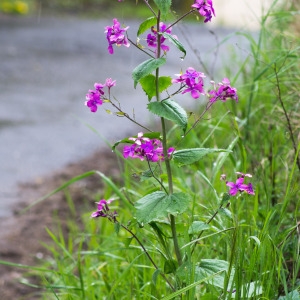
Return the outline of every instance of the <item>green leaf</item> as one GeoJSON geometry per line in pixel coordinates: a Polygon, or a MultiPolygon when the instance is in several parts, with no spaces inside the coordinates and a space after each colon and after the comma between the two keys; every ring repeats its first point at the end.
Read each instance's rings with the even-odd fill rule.
{"type": "Polygon", "coordinates": [[[165,90],[172,85],[172,78],[169,76],[163,76],[159,77],[158,86],[159,84],[159,91],[160,93],[165,90]]]}
{"type": "MultiPolygon", "coordinates": [[[[156,94],[156,78],[154,75],[150,74],[141,79],[140,82],[141,85],[144,91],[148,96],[148,100],[150,101],[152,97],[154,97],[156,94]]],[[[160,93],[165,90],[170,86],[172,85],[172,78],[168,76],[160,76],[158,80],[158,85],[159,93],[160,93]]]]}
{"type": "Polygon", "coordinates": [[[188,165],[186,164],[191,164],[199,160],[206,155],[211,153],[222,152],[231,152],[231,151],[224,149],[203,148],[202,148],[193,148],[189,149],[185,149],[176,151],[174,151],[173,156],[174,162],[179,166],[188,165]]]}
{"type": "Polygon", "coordinates": [[[171,0],[154,0],[154,1],[158,8],[161,12],[162,15],[166,15],[169,12],[172,2],[171,0]]]}
{"type": "Polygon", "coordinates": [[[168,214],[171,214],[175,215],[184,212],[188,207],[190,200],[190,195],[183,193],[175,193],[171,195],[167,195],[165,192],[157,191],[147,195],[136,202],[135,206],[137,210],[136,217],[138,221],[143,224],[162,218],[167,217],[168,214]]]}
{"type": "Polygon", "coordinates": [[[181,57],[179,58],[184,59],[186,55],[186,51],[184,47],[179,41],[178,39],[177,39],[173,36],[167,33],[162,33],[162,35],[175,45],[184,55],[181,57]]]}
{"type": "Polygon", "coordinates": [[[178,266],[178,264],[176,260],[172,259],[170,260],[166,260],[164,264],[164,274],[168,274],[173,273],[175,272],[178,266]]]}
{"type": "Polygon", "coordinates": [[[289,295],[279,297],[278,300],[298,300],[300,299],[300,295],[298,291],[297,290],[293,290],[293,291],[288,294],[289,295]]]}
{"type": "Polygon", "coordinates": [[[229,201],[231,197],[229,193],[223,193],[221,203],[222,206],[227,205],[227,204],[229,201]]]}
{"type": "Polygon", "coordinates": [[[152,282],[155,286],[156,284],[158,275],[162,272],[158,269],[156,269],[153,274],[152,277],[152,282]]]}
{"type": "Polygon", "coordinates": [[[157,22],[156,18],[154,17],[150,17],[140,24],[137,34],[137,36],[139,36],[149,29],[153,26],[155,26],[157,22]]]}
{"type": "MultiPolygon", "coordinates": [[[[160,139],[160,132],[152,132],[148,133],[144,133],[143,136],[151,139],[160,139]]],[[[113,152],[117,146],[122,143],[133,144],[134,142],[127,137],[128,138],[125,138],[116,142],[112,147],[113,152]]],[[[137,138],[137,135],[134,135],[136,136],[132,136],[135,138],[137,138]]]]}
{"type": "Polygon", "coordinates": [[[194,221],[191,225],[188,230],[188,234],[199,234],[201,231],[206,230],[210,228],[210,226],[204,222],[200,221],[194,221]]]}
{"type": "MultiPolygon", "coordinates": [[[[223,288],[226,274],[229,268],[229,264],[227,261],[214,259],[202,259],[200,263],[196,266],[195,271],[195,282],[197,279],[197,281],[207,277],[210,275],[213,275],[219,272],[222,272],[215,276],[211,279],[205,282],[207,283],[220,288],[223,288]]],[[[233,277],[233,276],[234,275],[230,276],[230,281],[232,281],[233,277]]]]}
{"type": "Polygon", "coordinates": [[[153,58],[145,61],[139,65],[133,70],[132,77],[134,81],[134,88],[136,88],[137,84],[140,80],[142,78],[150,74],[155,70],[167,62],[165,58],[161,58],[155,59],[153,58]]]}
{"type": "Polygon", "coordinates": [[[148,107],[149,111],[161,117],[163,117],[171,121],[180,126],[183,130],[185,133],[187,126],[188,118],[185,110],[177,103],[169,99],[159,102],[153,102],[148,104],[148,107]]]}

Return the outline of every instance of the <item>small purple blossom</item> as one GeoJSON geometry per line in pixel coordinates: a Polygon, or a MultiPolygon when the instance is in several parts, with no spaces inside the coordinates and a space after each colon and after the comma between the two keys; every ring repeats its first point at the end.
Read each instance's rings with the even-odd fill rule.
{"type": "Polygon", "coordinates": [[[107,201],[103,199],[98,202],[96,202],[97,206],[97,211],[93,212],[91,215],[92,218],[96,218],[101,217],[107,218],[114,222],[116,222],[117,213],[116,211],[112,212],[111,213],[108,204],[109,204],[114,200],[109,200],[107,201]]]}
{"type": "Polygon", "coordinates": [[[184,74],[179,74],[175,75],[180,77],[172,80],[172,83],[180,83],[185,85],[187,87],[183,90],[182,94],[189,92],[190,92],[192,97],[195,99],[199,98],[200,94],[205,95],[203,78],[207,77],[202,73],[197,71],[191,67],[189,67],[184,74]]]}
{"type": "Polygon", "coordinates": [[[97,90],[89,90],[89,91],[86,95],[86,100],[85,105],[90,108],[91,112],[96,112],[98,108],[99,105],[100,107],[103,103],[102,94],[97,90]]]}
{"type": "Polygon", "coordinates": [[[86,100],[85,105],[90,108],[91,112],[96,112],[98,108],[99,105],[100,107],[103,103],[105,99],[104,94],[105,94],[103,90],[106,86],[107,87],[109,92],[110,92],[110,88],[116,85],[116,81],[111,79],[112,78],[107,78],[105,84],[99,83],[95,83],[94,86],[95,90],[89,90],[89,91],[86,95],[86,100]]]}
{"type": "Polygon", "coordinates": [[[244,191],[249,194],[251,195],[255,195],[253,188],[252,183],[245,184],[244,181],[245,177],[252,177],[252,175],[250,174],[245,174],[240,172],[236,172],[240,177],[235,181],[237,182],[230,182],[226,181],[226,185],[230,187],[229,193],[231,196],[235,196],[238,192],[242,192],[244,191]]]}
{"type": "MultiPolygon", "coordinates": [[[[134,144],[133,144],[129,146],[124,146],[123,150],[123,154],[124,158],[138,158],[142,161],[146,159],[147,160],[151,162],[156,162],[165,160],[164,159],[164,157],[162,143],[160,140],[156,139],[150,139],[146,137],[143,136],[143,133],[139,133],[136,139],[132,137],[128,139],[134,141],[134,144]]],[[[175,149],[172,147],[168,149],[168,157],[170,157],[175,149]]]]}
{"type": "MultiPolygon", "coordinates": [[[[212,103],[216,102],[219,99],[224,102],[229,99],[232,99],[238,102],[237,89],[230,86],[230,82],[228,78],[224,78],[222,82],[223,83],[218,83],[218,88],[215,87],[215,89],[210,91],[209,93],[210,97],[209,101],[212,103]]],[[[212,80],[212,84],[215,85],[215,84],[212,80]]]]}
{"type": "Polygon", "coordinates": [[[205,23],[212,20],[212,15],[216,16],[215,15],[215,12],[213,6],[212,0],[195,0],[194,4],[190,7],[195,8],[198,10],[199,14],[206,18],[204,20],[205,23]]]}
{"type": "Polygon", "coordinates": [[[114,26],[106,26],[105,29],[106,37],[109,45],[108,48],[109,53],[112,54],[114,53],[113,46],[115,44],[118,46],[125,45],[123,46],[128,47],[130,46],[130,44],[125,34],[125,33],[129,27],[122,28],[121,29],[120,24],[117,19],[113,19],[114,24],[112,25],[114,26]]]}
{"type": "MultiPolygon", "coordinates": [[[[158,34],[154,27],[152,27],[151,29],[152,35],[150,32],[147,36],[147,39],[146,39],[148,47],[157,48],[157,44],[158,38],[157,39],[158,34]]],[[[171,34],[172,28],[168,28],[167,30],[167,25],[162,22],[160,22],[159,27],[159,32],[164,32],[170,34],[171,34]]],[[[160,45],[161,49],[165,52],[169,51],[169,46],[168,46],[163,43],[167,40],[166,39],[165,37],[161,35],[160,38],[160,45]]],[[[175,37],[176,39],[176,36],[172,36],[175,37]]]]}

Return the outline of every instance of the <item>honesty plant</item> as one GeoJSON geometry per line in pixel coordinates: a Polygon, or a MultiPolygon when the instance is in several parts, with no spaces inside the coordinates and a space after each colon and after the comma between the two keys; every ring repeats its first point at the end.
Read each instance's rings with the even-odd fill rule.
{"type": "Polygon", "coordinates": [[[143,132],[125,138],[117,142],[113,148],[125,143],[122,152],[124,159],[139,159],[145,166],[144,177],[152,180],[153,188],[145,193],[140,199],[136,199],[132,208],[132,212],[136,225],[133,230],[131,226],[126,226],[118,221],[118,213],[108,208],[111,201],[103,199],[97,202],[97,209],[90,217],[97,218],[106,218],[128,232],[142,248],[152,265],[162,277],[173,292],[186,286],[186,279],[183,275],[186,269],[195,274],[188,275],[197,280],[201,277],[205,283],[211,282],[202,274],[217,274],[221,279],[213,285],[218,288],[225,288],[225,282],[232,274],[226,275],[223,271],[234,272],[234,268],[229,266],[228,262],[215,259],[207,260],[205,266],[197,267],[197,259],[201,250],[198,246],[198,241],[204,230],[211,228],[209,224],[214,221],[219,212],[229,207],[231,196],[255,195],[252,183],[245,183],[245,179],[251,175],[237,172],[238,177],[235,182],[226,181],[226,176],[221,174],[221,179],[225,181],[229,191],[217,195],[219,208],[206,222],[199,221],[199,214],[192,215],[191,202],[196,197],[197,201],[201,201],[201,195],[196,195],[190,190],[183,188],[181,184],[176,184],[181,181],[175,177],[173,170],[178,167],[192,165],[203,159],[208,154],[231,151],[226,149],[189,147],[183,148],[184,142],[190,132],[195,129],[205,113],[214,105],[220,105],[229,100],[238,101],[237,89],[232,87],[229,78],[224,78],[221,83],[210,82],[213,87],[206,88],[206,76],[203,72],[195,70],[192,66],[174,76],[160,76],[159,70],[167,63],[167,54],[171,49],[172,45],[180,50],[184,58],[186,54],[186,49],[176,35],[172,35],[172,27],[185,16],[197,12],[204,17],[204,23],[211,21],[215,13],[212,0],[196,0],[188,13],[171,24],[167,25],[161,21],[161,17],[167,18],[171,5],[171,0],[154,0],[155,7],[145,0],[143,2],[149,9],[152,16],[140,24],[137,35],[137,44],[129,37],[130,31],[128,26],[123,28],[117,19],[113,19],[113,26],[105,26],[109,54],[114,54],[113,46],[122,46],[128,47],[132,44],[146,54],[146,60],[136,67],[133,71],[132,76],[135,87],[140,84],[148,100],[147,107],[149,112],[160,117],[161,131],[153,131],[121,109],[122,100],[116,101],[111,95],[111,88],[117,86],[116,81],[108,77],[104,84],[95,83],[94,90],[89,90],[86,96],[86,105],[93,113],[97,112],[98,107],[104,105],[112,105],[118,115],[127,118],[143,128],[143,132]],[[134,232],[138,231],[143,235],[143,226],[150,226],[153,230],[151,240],[155,236],[161,258],[168,267],[168,271],[162,270],[150,255],[142,239],[138,238],[134,232]],[[190,93],[191,97],[196,100],[206,101],[207,105],[202,113],[196,117],[191,125],[186,110],[174,100],[175,94],[180,100],[180,94],[190,93]],[[172,122],[180,132],[181,141],[171,141],[177,145],[170,145],[167,136],[166,121],[172,122]],[[185,234],[183,230],[183,220],[187,225],[185,234]],[[147,46],[140,46],[142,40],[146,41],[147,46]],[[195,259],[193,253],[198,253],[195,259]],[[162,97],[163,91],[167,96],[162,97]],[[171,88],[177,92],[170,92],[171,88]],[[181,227],[179,235],[177,229],[181,227]]]}

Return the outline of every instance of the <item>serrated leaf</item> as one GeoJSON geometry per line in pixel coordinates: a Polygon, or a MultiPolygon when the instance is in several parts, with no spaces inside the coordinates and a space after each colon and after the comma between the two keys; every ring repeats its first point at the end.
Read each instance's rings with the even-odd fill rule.
{"type": "Polygon", "coordinates": [[[185,110],[177,103],[169,99],[159,102],[153,102],[148,104],[148,107],[149,111],[161,117],[163,117],[171,121],[180,126],[183,130],[185,133],[187,126],[188,118],[185,110]]]}
{"type": "Polygon", "coordinates": [[[165,192],[157,191],[147,195],[136,202],[135,206],[137,210],[136,217],[139,223],[145,224],[158,219],[164,218],[171,214],[175,215],[184,212],[188,207],[190,200],[190,195],[183,193],[175,193],[171,195],[167,195],[165,192]]]}
{"type": "Polygon", "coordinates": [[[169,12],[172,2],[171,0],[154,0],[154,1],[158,8],[161,12],[162,15],[166,15],[169,12]]]}
{"type": "Polygon", "coordinates": [[[153,26],[155,26],[157,22],[156,18],[155,17],[151,17],[145,20],[145,21],[141,23],[137,32],[137,36],[139,36],[149,29],[153,26]]]}
{"type": "MultiPolygon", "coordinates": [[[[223,288],[226,274],[229,268],[229,264],[227,261],[214,259],[202,259],[200,263],[196,266],[195,271],[195,281],[197,281],[207,277],[214,274],[219,273],[207,282],[207,283],[220,288],[223,288]]],[[[233,278],[233,274],[231,274],[230,278],[230,282],[231,282],[233,278]]]]}
{"type": "Polygon", "coordinates": [[[160,77],[159,78],[159,82],[158,87],[159,85],[159,90],[160,94],[162,92],[172,85],[172,78],[169,76],[162,76],[160,77]]]}
{"type": "Polygon", "coordinates": [[[222,152],[232,152],[225,149],[204,148],[192,148],[190,149],[186,149],[175,151],[173,153],[173,158],[175,163],[179,166],[188,165],[186,164],[191,164],[199,160],[206,155],[211,153],[222,152]]]}
{"type": "Polygon", "coordinates": [[[201,231],[206,230],[210,228],[210,226],[204,222],[200,221],[194,221],[191,225],[188,230],[188,234],[199,234],[201,231]]]}
{"type": "MultiPolygon", "coordinates": [[[[150,132],[148,133],[144,133],[143,136],[148,138],[151,139],[160,139],[160,132],[150,132]]],[[[122,143],[131,144],[135,143],[133,142],[135,141],[129,140],[128,136],[127,138],[125,138],[116,142],[112,147],[113,152],[117,146],[122,143]]],[[[131,137],[137,138],[138,136],[136,135],[134,136],[131,137]]]]}
{"type": "MultiPolygon", "coordinates": [[[[141,85],[144,91],[147,95],[148,97],[149,102],[153,96],[154,97],[156,94],[156,78],[154,75],[150,74],[141,79],[139,82],[141,85]]],[[[172,85],[172,78],[168,76],[160,76],[158,80],[158,85],[159,93],[160,93],[165,90],[170,86],[172,85]]]]}
{"type": "Polygon", "coordinates": [[[184,47],[180,42],[179,40],[174,37],[174,36],[167,33],[162,33],[162,35],[166,38],[178,48],[184,55],[181,57],[179,58],[184,59],[186,55],[186,51],[184,47]]]}
{"type": "Polygon", "coordinates": [[[134,88],[136,88],[138,82],[144,77],[150,74],[155,70],[167,62],[165,58],[160,58],[156,59],[152,58],[152,59],[147,60],[142,63],[139,65],[133,70],[132,77],[134,81],[134,88]]]}
{"type": "Polygon", "coordinates": [[[156,81],[155,79],[156,77],[154,75],[150,74],[140,79],[140,83],[142,87],[142,88],[148,97],[148,100],[151,100],[152,97],[155,96],[156,92],[155,81],[156,81]]]}

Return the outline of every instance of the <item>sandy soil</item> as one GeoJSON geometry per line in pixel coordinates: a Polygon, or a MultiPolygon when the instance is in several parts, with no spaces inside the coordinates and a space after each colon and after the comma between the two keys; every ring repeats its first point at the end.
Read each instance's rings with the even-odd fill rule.
{"type": "MultiPolygon", "coordinates": [[[[52,215],[57,214],[65,229],[64,222],[71,215],[63,192],[59,192],[46,200],[34,206],[26,212],[21,214],[20,210],[32,202],[47,194],[75,176],[91,170],[98,170],[115,179],[119,179],[119,173],[115,155],[109,150],[106,152],[98,152],[87,158],[76,163],[71,164],[49,176],[41,179],[36,183],[28,183],[20,186],[21,204],[15,209],[14,216],[6,219],[0,219],[0,224],[1,228],[5,228],[0,235],[0,260],[32,266],[37,266],[47,255],[47,251],[41,242],[48,243],[52,243],[44,227],[53,228],[56,226],[52,215]]],[[[27,270],[22,268],[0,265],[0,300],[35,299],[40,299],[41,295],[41,290],[24,285],[20,281],[27,270]]],[[[78,211],[93,211],[95,207],[92,195],[103,188],[98,176],[94,175],[72,185],[69,189],[78,211]]],[[[30,283],[38,283],[38,279],[30,278],[30,283]]]]}

